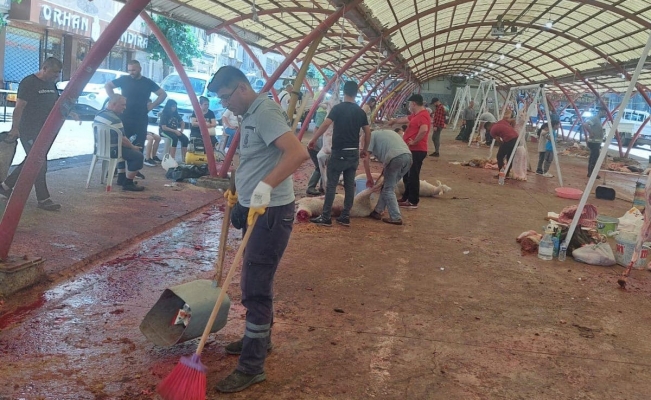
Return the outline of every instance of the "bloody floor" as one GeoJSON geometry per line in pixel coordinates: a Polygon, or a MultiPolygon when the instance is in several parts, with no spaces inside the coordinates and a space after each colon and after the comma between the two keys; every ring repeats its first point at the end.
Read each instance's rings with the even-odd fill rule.
{"type": "MultiPolygon", "coordinates": [[[[321,228],[297,223],[276,279],[274,349],[266,363],[267,381],[228,398],[246,399],[647,399],[651,386],[647,378],[651,355],[647,332],[651,316],[649,271],[634,271],[625,292],[616,283],[621,267],[596,267],[574,262],[542,261],[534,256],[522,256],[514,238],[524,230],[541,230],[546,213],[576,203],[553,196],[556,180],[530,174],[527,182],[509,181],[500,188],[492,171],[448,163],[487,155],[487,148],[478,149],[453,140],[454,132],[445,130],[440,158],[425,160],[422,177],[430,182],[440,180],[454,190],[437,199],[423,199],[418,210],[403,210],[404,226],[393,226],[369,219],[352,219],[352,227],[321,228]]],[[[87,266],[77,274],[5,299],[0,318],[0,398],[18,399],[153,399],[156,384],[168,374],[180,357],[194,352],[196,340],[168,348],[156,348],[137,330],[141,320],[166,287],[200,278],[210,278],[220,229],[221,211],[210,204],[189,220],[111,256],[101,264],[87,266]]],[[[208,369],[208,399],[222,398],[211,388],[236,366],[236,357],[226,355],[222,346],[242,335],[244,322],[237,277],[229,289],[232,303],[227,327],[212,335],[202,358],[208,369]]],[[[561,157],[565,186],[583,188],[586,182],[586,159],[561,157]]],[[[599,201],[592,196],[589,201],[603,214],[618,217],[631,207],[630,200],[599,201]]],[[[632,197],[635,180],[612,182],[621,198],[632,197]]],[[[296,174],[296,193],[303,194],[311,165],[307,164],[296,174]]],[[[231,231],[227,259],[231,259],[239,242],[239,232],[231,231]]]]}

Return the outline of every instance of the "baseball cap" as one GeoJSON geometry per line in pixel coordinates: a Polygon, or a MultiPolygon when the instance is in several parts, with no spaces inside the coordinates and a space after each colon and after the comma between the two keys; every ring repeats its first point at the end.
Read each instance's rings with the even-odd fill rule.
{"type": "Polygon", "coordinates": [[[423,105],[423,99],[422,95],[418,94],[414,94],[410,96],[407,101],[412,101],[418,104],[419,105],[423,105]]]}

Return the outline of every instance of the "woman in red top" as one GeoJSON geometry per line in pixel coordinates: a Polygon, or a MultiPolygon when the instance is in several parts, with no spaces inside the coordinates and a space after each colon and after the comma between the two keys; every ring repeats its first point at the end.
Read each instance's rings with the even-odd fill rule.
{"type": "Polygon", "coordinates": [[[409,105],[410,115],[402,118],[392,119],[388,122],[390,126],[396,123],[409,123],[404,133],[403,138],[412,153],[412,158],[413,162],[409,172],[403,178],[405,191],[398,205],[404,208],[414,209],[418,207],[419,200],[420,172],[423,161],[427,155],[427,138],[431,125],[431,116],[425,108],[422,95],[414,94],[408,99],[409,105]]]}

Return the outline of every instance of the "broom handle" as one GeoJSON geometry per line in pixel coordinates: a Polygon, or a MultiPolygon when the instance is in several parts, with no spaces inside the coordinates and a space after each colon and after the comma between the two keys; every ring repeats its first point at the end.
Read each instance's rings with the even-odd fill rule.
{"type": "Polygon", "coordinates": [[[254,214],[253,223],[249,226],[232,263],[229,271],[225,279],[219,295],[203,333],[196,351],[196,355],[200,355],[206,343],[216,317],[226,295],[226,291],[232,280],[234,273],[242,258],[244,250],[253,231],[258,218],[258,214],[254,214]]]}
{"type": "MultiPolygon", "coordinates": [[[[230,225],[231,208],[227,198],[227,202],[223,219],[222,227],[218,251],[218,256],[216,264],[216,271],[213,279],[217,284],[217,288],[221,285],[225,255],[226,244],[230,225]]],[[[230,188],[231,193],[236,193],[235,182],[235,171],[231,171],[230,188]]]]}

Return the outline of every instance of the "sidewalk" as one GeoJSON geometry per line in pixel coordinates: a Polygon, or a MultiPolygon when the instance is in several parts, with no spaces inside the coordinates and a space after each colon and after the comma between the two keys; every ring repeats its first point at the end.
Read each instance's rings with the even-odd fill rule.
{"type": "MultiPolygon", "coordinates": [[[[90,163],[90,155],[66,160],[50,161],[50,165],[58,164],[59,168],[48,172],[47,179],[52,198],[63,205],[59,212],[49,212],[36,208],[37,203],[33,191],[27,202],[10,253],[15,256],[28,255],[46,258],[45,271],[53,278],[64,271],[71,272],[119,249],[137,243],[141,240],[170,228],[180,221],[206,206],[214,203],[223,197],[218,191],[199,187],[188,183],[176,183],[165,178],[165,171],[160,167],[145,167],[142,171],[146,178],[137,182],[147,189],[142,192],[123,192],[113,179],[113,191],[106,193],[104,185],[100,185],[101,163],[97,164],[89,189],[85,189],[90,163]]],[[[0,202],[3,212],[7,202],[4,197],[0,202]]]]}

